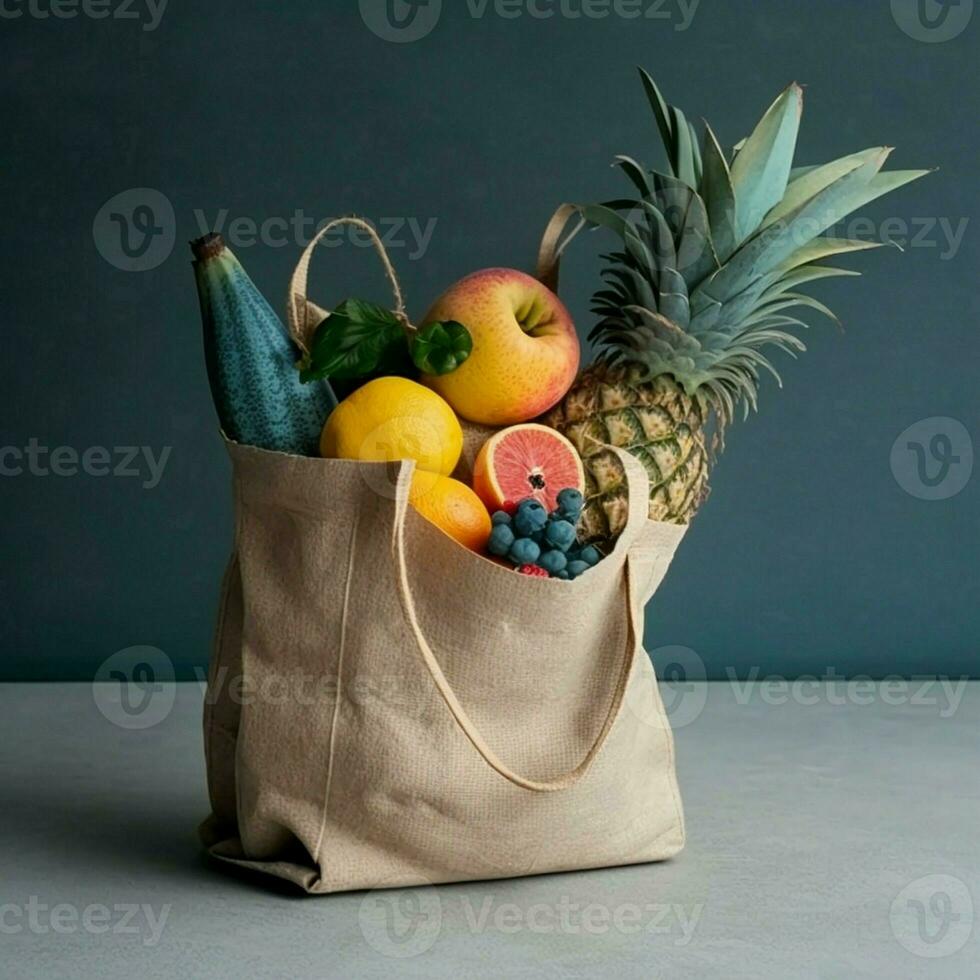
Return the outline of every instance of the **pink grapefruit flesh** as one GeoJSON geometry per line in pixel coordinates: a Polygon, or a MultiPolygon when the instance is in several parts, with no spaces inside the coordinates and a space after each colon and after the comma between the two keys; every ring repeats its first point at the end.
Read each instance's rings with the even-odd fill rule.
{"type": "Polygon", "coordinates": [[[478,455],[474,466],[473,487],[491,512],[502,509],[512,510],[520,500],[530,497],[538,500],[551,512],[557,505],[557,495],[563,489],[570,487],[584,493],[584,472],[580,457],[568,439],[550,427],[535,423],[525,423],[500,430],[485,442],[478,455]]]}

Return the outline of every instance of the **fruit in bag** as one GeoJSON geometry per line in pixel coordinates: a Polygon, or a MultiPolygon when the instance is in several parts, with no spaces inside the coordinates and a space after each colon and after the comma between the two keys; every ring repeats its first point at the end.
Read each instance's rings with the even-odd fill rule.
{"type": "Polygon", "coordinates": [[[480,500],[472,490],[463,483],[446,476],[417,469],[414,474],[408,501],[422,516],[469,549],[480,552],[486,547],[491,530],[490,516],[480,500]]]}
{"type": "Polygon", "coordinates": [[[472,273],[450,287],[437,299],[422,322],[458,323],[466,327],[472,346],[464,361],[447,373],[425,373],[422,380],[442,395],[465,420],[490,425],[505,425],[533,419],[559,402],[574,380],[580,360],[580,346],[570,314],[558,296],[537,279],[515,269],[493,268],[472,273]]]}
{"type": "Polygon", "coordinates": [[[203,325],[205,355],[211,391],[222,431],[229,439],[242,444],[299,455],[316,456],[320,431],[335,402],[329,383],[302,384],[294,364],[299,355],[280,320],[219,235],[212,233],[191,243],[203,325]]]}
{"type": "Polygon", "coordinates": [[[449,405],[435,392],[407,378],[390,376],[375,379],[361,386],[338,405],[324,426],[320,443],[321,455],[328,458],[342,458],[369,461],[392,461],[413,458],[420,469],[448,476],[455,468],[462,450],[463,432],[459,422],[449,405]]]}
{"type": "Polygon", "coordinates": [[[513,508],[517,502],[531,497],[541,503],[544,514],[539,524],[543,527],[548,513],[559,506],[558,493],[566,488],[584,490],[584,472],[582,462],[572,443],[554,429],[537,423],[528,423],[499,430],[484,443],[474,464],[473,487],[490,511],[513,508]]]}

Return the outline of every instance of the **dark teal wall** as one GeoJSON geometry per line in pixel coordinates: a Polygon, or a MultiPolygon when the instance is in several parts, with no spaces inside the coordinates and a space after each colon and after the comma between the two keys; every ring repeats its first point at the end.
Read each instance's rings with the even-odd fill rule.
{"type": "MultiPolygon", "coordinates": [[[[3,447],[147,447],[155,460],[170,447],[161,478],[20,473],[1,477],[3,678],[86,678],[115,650],[146,644],[165,651],[183,677],[206,661],[219,578],[230,540],[229,468],[222,454],[205,379],[195,293],[185,243],[201,232],[195,210],[260,223],[351,212],[404,222],[392,251],[411,309],[419,316],[434,294],[461,274],[489,264],[529,266],[544,222],[559,201],[611,197],[623,188],[609,161],[624,152],[657,162],[653,128],[633,66],[644,64],[683,109],[708,118],[728,145],[742,136],[770,101],[792,78],[807,84],[799,160],[815,162],[876,143],[896,143],[893,167],[937,166],[942,170],[867,209],[871,232],[917,236],[904,253],[886,249],[856,258],[866,277],[819,287],[818,295],[840,313],[847,333],[818,322],[801,363],[783,363],[786,390],[763,385],[761,414],[732,429],[709,500],[694,526],[648,616],[648,646],[681,645],[697,652],[711,676],[746,672],[977,673],[980,491],[968,474],[969,439],[980,439],[976,86],[980,15],[953,38],[936,41],[969,15],[973,0],[950,9],[932,35],[916,21],[914,3],[701,0],[617,4],[564,0],[564,10],[607,16],[499,17],[492,2],[448,0],[428,35],[407,44],[381,39],[366,25],[355,2],[169,1],[157,25],[141,0],[130,9],[145,19],[40,18],[9,0],[3,22],[3,447]],[[118,227],[108,214],[155,207],[155,220],[167,233],[125,267],[118,227]],[[956,460],[938,490],[946,499],[922,500],[911,441],[943,453],[945,433],[956,460]],[[406,219],[433,230],[425,248],[414,247],[406,219]]],[[[327,305],[355,292],[386,300],[383,279],[364,248],[323,252],[314,273],[314,292],[327,305]]],[[[248,244],[248,226],[235,226],[236,254],[280,309],[288,275],[299,251],[293,240],[248,244]]],[[[563,294],[585,332],[599,241],[582,238],[567,257],[563,294]]],[[[73,469],[69,450],[57,457],[61,472],[73,469]]],[[[927,13],[941,19],[940,4],[927,0],[927,13]]]]}

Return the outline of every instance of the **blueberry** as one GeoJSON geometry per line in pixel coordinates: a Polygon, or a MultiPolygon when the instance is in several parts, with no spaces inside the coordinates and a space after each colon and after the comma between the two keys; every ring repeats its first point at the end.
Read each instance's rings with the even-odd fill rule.
{"type": "Polygon", "coordinates": [[[512,519],[510,514],[503,510],[498,510],[492,514],[491,520],[493,526],[502,525],[509,525],[512,519]]]}
{"type": "Polygon", "coordinates": [[[583,561],[576,560],[569,563],[567,569],[572,579],[577,577],[589,569],[589,565],[583,561]]]}
{"type": "Polygon", "coordinates": [[[570,578],[569,572],[565,569],[562,569],[556,573],[556,577],[563,580],[569,580],[570,578]]]}
{"type": "Polygon", "coordinates": [[[580,515],[583,505],[583,496],[581,492],[574,488],[564,488],[557,495],[557,503],[560,510],[567,514],[573,514],[580,515]]]}
{"type": "Polygon", "coordinates": [[[548,523],[545,533],[545,539],[552,546],[562,551],[567,551],[575,542],[576,534],[574,524],[564,520],[553,520],[548,523]]]}
{"type": "Polygon", "coordinates": [[[554,549],[543,552],[539,559],[539,565],[550,573],[555,575],[566,568],[567,560],[563,552],[554,549]]]}
{"type": "Polygon", "coordinates": [[[548,519],[547,513],[544,507],[539,501],[532,499],[527,499],[520,502],[513,519],[513,524],[518,533],[524,536],[528,536],[545,527],[548,519]]]}
{"type": "Polygon", "coordinates": [[[540,549],[539,545],[529,538],[523,537],[513,541],[508,554],[511,561],[516,565],[535,564],[540,556],[540,549]]]}
{"type": "Polygon", "coordinates": [[[505,524],[497,524],[492,529],[487,542],[487,550],[490,554],[502,557],[507,555],[511,547],[515,541],[515,536],[511,528],[505,524]]]}
{"type": "Polygon", "coordinates": [[[601,560],[602,556],[598,549],[593,545],[588,545],[581,549],[579,556],[581,560],[591,567],[595,565],[601,560]]]}

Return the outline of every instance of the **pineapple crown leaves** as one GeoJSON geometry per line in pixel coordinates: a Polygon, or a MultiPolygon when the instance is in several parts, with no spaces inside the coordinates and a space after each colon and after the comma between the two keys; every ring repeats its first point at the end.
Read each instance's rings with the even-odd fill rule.
{"type": "Polygon", "coordinates": [[[702,141],[680,109],[667,104],[649,73],[639,72],[667,157],[668,173],[650,170],[626,155],[614,159],[636,190],[632,198],[577,206],[586,224],[614,231],[623,246],[604,256],[603,285],[594,295],[592,309],[600,318],[591,335],[605,364],[632,370],[645,378],[671,374],[689,395],[705,395],[725,426],[741,403],[745,413],[756,407],[758,383],[763,370],[781,379],[763,349],[776,348],[794,356],[806,348],[792,331],[807,325],[785,311],[801,307],[837,319],[828,308],[797,288],[824,278],[860,274],[824,263],[832,256],[880,246],[879,242],[831,238],[824,233],[857,208],[929,172],[925,170],[882,171],[891,147],[873,147],[818,166],[792,167],[802,110],[802,88],[794,82],[777,97],[750,134],[726,156],[713,130],[705,121],[702,141]]]}

